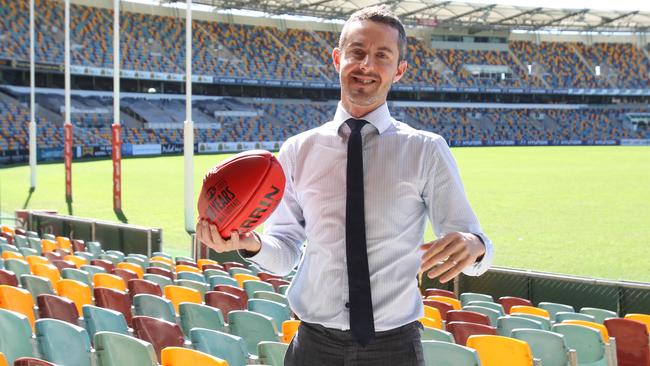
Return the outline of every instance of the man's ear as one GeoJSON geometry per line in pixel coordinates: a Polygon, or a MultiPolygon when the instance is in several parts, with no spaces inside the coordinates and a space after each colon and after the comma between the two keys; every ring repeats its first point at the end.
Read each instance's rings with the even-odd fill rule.
{"type": "Polygon", "coordinates": [[[406,60],[401,60],[403,61],[400,61],[397,68],[397,72],[394,78],[393,79],[393,83],[395,83],[401,79],[407,68],[407,64],[408,65],[406,60]]]}
{"type": "Polygon", "coordinates": [[[332,57],[333,63],[335,67],[337,73],[341,72],[340,71],[340,64],[341,50],[337,47],[333,49],[332,53],[332,57]]]}

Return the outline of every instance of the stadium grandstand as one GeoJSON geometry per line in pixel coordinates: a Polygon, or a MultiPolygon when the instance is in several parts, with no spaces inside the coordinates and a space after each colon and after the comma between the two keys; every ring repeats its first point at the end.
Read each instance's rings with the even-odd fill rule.
{"type": "MultiPolygon", "coordinates": [[[[193,247],[194,253],[162,246],[162,234],[158,229],[72,216],[68,200],[69,216],[31,209],[32,189],[10,225],[0,217],[0,366],[283,365],[284,355],[299,325],[285,294],[297,270],[283,276],[269,273],[231,253],[206,255],[207,247],[193,247]]],[[[563,9],[449,1],[415,0],[386,2],[407,26],[409,70],[389,93],[390,114],[411,126],[442,135],[451,146],[650,145],[650,10],[563,9]]],[[[185,2],[124,0],[120,4],[120,106],[114,110],[113,0],[72,0],[70,8],[70,104],[64,89],[64,0],[36,0],[35,5],[36,142],[38,162],[63,161],[66,113],[70,114],[74,161],[113,158],[115,114],[121,123],[121,157],[184,154],[187,121],[186,94],[185,2]]],[[[194,0],[191,41],[193,153],[227,153],[258,148],[277,151],[286,139],[332,119],[340,96],[339,79],[330,59],[345,18],[373,1],[299,0],[250,1],[194,0]]],[[[420,285],[424,309],[422,341],[426,365],[481,366],[650,366],[650,283],[608,280],[496,267],[479,277],[460,276],[448,284],[425,278],[420,285]]],[[[28,163],[30,156],[30,70],[29,0],[0,0],[0,173],[28,163]]],[[[146,202],[145,216],[167,220],[161,203],[146,202]]],[[[609,220],[590,235],[632,223],[609,220]]],[[[645,231],[637,230],[633,240],[646,245],[645,231]]],[[[550,249],[560,265],[565,254],[556,247],[550,249]]],[[[156,182],[138,182],[153,187],[167,178],[155,176],[156,182]]],[[[515,200],[523,200],[524,192],[507,193],[515,200]]],[[[547,200],[573,200],[568,193],[547,200]]],[[[169,214],[174,226],[182,226],[181,219],[169,214]]],[[[623,268],[634,258],[616,259],[623,268]]],[[[643,218],[644,206],[630,215],[643,218]]],[[[591,201],[584,199],[582,210],[589,210],[591,201]]],[[[541,230],[556,230],[543,221],[541,230]]],[[[645,261],[647,252],[633,254],[645,261]]]]}

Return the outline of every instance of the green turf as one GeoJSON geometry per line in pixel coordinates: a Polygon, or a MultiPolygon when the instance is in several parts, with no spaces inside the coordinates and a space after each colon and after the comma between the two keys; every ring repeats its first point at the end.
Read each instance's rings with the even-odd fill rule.
{"type": "MultiPolygon", "coordinates": [[[[647,265],[650,243],[650,147],[496,147],[492,148],[460,148],[452,150],[457,159],[469,198],[486,232],[494,242],[497,252],[494,263],[501,266],[614,279],[634,280],[650,282],[650,272],[647,265]]],[[[184,231],[183,204],[183,157],[128,159],[123,161],[123,210],[130,223],[163,227],[165,251],[175,255],[188,255],[189,239],[184,231]]],[[[116,221],[111,202],[111,161],[79,162],[73,165],[74,203],[74,215],[116,221]]],[[[27,208],[52,208],[67,214],[64,198],[63,164],[39,165],[38,174],[38,187],[28,203],[27,208]]],[[[0,207],[5,214],[23,206],[28,196],[29,170],[27,166],[0,170],[0,207]]],[[[198,195],[204,171],[226,156],[204,155],[195,157],[195,191],[198,195]]],[[[432,238],[430,229],[425,236],[428,241],[432,238]]]]}

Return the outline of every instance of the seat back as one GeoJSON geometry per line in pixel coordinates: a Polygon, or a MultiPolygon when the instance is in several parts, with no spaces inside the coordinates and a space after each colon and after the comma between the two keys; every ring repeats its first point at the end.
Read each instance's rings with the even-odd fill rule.
{"type": "Polygon", "coordinates": [[[288,349],[288,345],[283,343],[278,342],[262,341],[257,346],[259,357],[261,362],[270,366],[284,366],[284,361],[285,355],[288,349]]]}
{"type": "Polygon", "coordinates": [[[18,285],[18,280],[16,276],[13,272],[4,269],[0,269],[0,285],[5,285],[17,287],[18,285]]]}
{"type": "MultiPolygon", "coordinates": [[[[595,317],[591,315],[581,313],[571,312],[556,312],[554,318],[556,323],[561,323],[568,320],[580,320],[592,322],[595,322],[595,317]]],[[[601,324],[603,323],[598,323],[601,324]]]]}
{"type": "Polygon", "coordinates": [[[129,291],[129,295],[132,300],[134,296],[138,294],[149,294],[162,297],[162,291],[160,286],[156,283],[152,281],[144,279],[133,279],[128,281],[127,286],[129,291]]]}
{"type": "Polygon", "coordinates": [[[288,306],[272,301],[261,299],[248,299],[248,310],[252,311],[271,317],[273,320],[276,331],[277,330],[281,329],[282,323],[287,320],[289,320],[291,315],[288,306]]]}
{"type": "Polygon", "coordinates": [[[427,300],[432,300],[439,301],[445,303],[446,303],[452,306],[453,310],[461,310],[462,306],[459,300],[447,297],[448,296],[430,296],[425,299],[427,300]]]}
{"type": "Polygon", "coordinates": [[[35,324],[35,334],[37,341],[39,350],[45,359],[56,364],[82,366],[91,366],[91,359],[90,355],[91,348],[89,336],[85,329],[69,323],[55,319],[38,319],[35,324]]]}
{"type": "Polygon", "coordinates": [[[537,307],[545,310],[549,313],[550,321],[556,321],[556,314],[561,312],[564,313],[575,313],[575,310],[573,306],[565,304],[550,302],[540,302],[537,307]]]}
{"type": "Polygon", "coordinates": [[[227,361],[229,366],[244,366],[247,364],[248,356],[244,339],[240,337],[223,332],[202,328],[194,328],[189,332],[192,345],[195,349],[227,361]]]}
{"type": "Polygon", "coordinates": [[[172,322],[175,322],[175,311],[171,301],[162,297],[148,294],[139,294],[133,297],[134,312],[137,316],[147,316],[161,319],[172,322]]]}
{"type": "Polygon", "coordinates": [[[124,292],[109,288],[98,287],[94,289],[95,304],[100,307],[114,310],[123,314],[128,325],[131,326],[133,314],[131,308],[131,301],[128,295],[124,292]]]}
{"type": "Polygon", "coordinates": [[[177,280],[190,280],[203,283],[207,283],[205,278],[202,273],[185,271],[182,271],[177,273],[177,280]]]}
{"type": "Polygon", "coordinates": [[[469,337],[467,342],[467,346],[476,350],[478,353],[482,366],[533,366],[533,357],[530,348],[526,342],[512,338],[494,335],[476,335],[469,337]]]}
{"type": "Polygon", "coordinates": [[[145,316],[135,316],[133,319],[133,327],[134,335],[143,340],[152,344],[159,359],[162,349],[168,347],[182,347],[184,344],[184,336],[181,329],[177,324],[160,319],[153,318],[145,316]]]}
{"type": "Polygon", "coordinates": [[[59,270],[57,267],[51,264],[38,263],[31,266],[31,271],[34,275],[43,277],[48,278],[51,282],[53,284],[57,283],[61,278],[59,270]]]}
{"type": "Polygon", "coordinates": [[[532,302],[529,300],[522,298],[509,296],[505,296],[498,299],[498,303],[502,305],[505,313],[509,314],[512,306],[533,306],[532,302]]]}
{"type": "Polygon", "coordinates": [[[500,317],[504,314],[499,311],[492,308],[489,308],[482,306],[467,305],[469,306],[464,307],[463,310],[477,313],[481,314],[485,316],[489,319],[489,325],[496,326],[499,317],[500,317]]]}
{"type": "Polygon", "coordinates": [[[576,350],[579,365],[580,364],[600,365],[604,366],[607,365],[607,360],[604,341],[599,331],[595,329],[580,325],[562,323],[553,325],[552,331],[563,335],[566,343],[569,348],[576,350]]]}
{"type": "Polygon", "coordinates": [[[165,287],[164,291],[164,296],[171,301],[177,314],[178,314],[179,310],[179,304],[182,302],[190,302],[200,304],[202,303],[202,298],[201,293],[197,290],[181,286],[174,285],[170,285],[165,287]]]}
{"type": "Polygon", "coordinates": [[[147,342],[127,335],[104,331],[102,331],[95,334],[94,338],[94,342],[98,366],[122,366],[127,365],[150,366],[158,366],[156,354],[152,345],[147,342]]]}
{"type": "Polygon", "coordinates": [[[58,366],[54,364],[44,360],[32,357],[22,357],[20,358],[15,360],[13,366],[58,366]]]}
{"type": "Polygon", "coordinates": [[[95,288],[101,287],[114,289],[119,291],[126,292],[126,283],[121,277],[114,274],[104,273],[98,273],[93,275],[93,284],[95,288]]]}
{"type": "Polygon", "coordinates": [[[83,283],[92,288],[92,282],[89,273],[83,270],[79,269],[66,268],[61,270],[61,274],[63,279],[69,279],[78,281],[83,283]]]}
{"type": "Polygon", "coordinates": [[[208,277],[208,283],[210,288],[214,290],[215,286],[222,285],[227,285],[235,287],[239,286],[236,280],[226,275],[212,275],[208,277]]]}
{"type": "Polygon", "coordinates": [[[102,331],[106,331],[128,335],[128,326],[123,314],[117,311],[92,305],[85,305],[82,310],[84,318],[85,327],[92,340],[95,334],[102,331]]]}
{"type": "Polygon", "coordinates": [[[142,278],[144,274],[144,269],[139,265],[135,263],[126,262],[122,262],[117,264],[117,268],[119,269],[123,269],[128,270],[136,274],[138,279],[142,279],[142,278]]]}
{"type": "Polygon", "coordinates": [[[298,320],[287,320],[282,323],[282,342],[288,344],[289,344],[297,332],[301,322],[298,320]]]}
{"type": "Polygon", "coordinates": [[[284,305],[289,306],[288,299],[283,295],[275,292],[265,291],[255,291],[253,295],[253,298],[259,299],[263,299],[276,302],[284,305]]]}
{"type": "Polygon", "coordinates": [[[243,282],[243,288],[246,292],[249,299],[252,299],[255,292],[260,291],[274,292],[275,290],[271,284],[258,280],[247,280],[243,282]]]}
{"type": "Polygon", "coordinates": [[[543,326],[541,322],[534,320],[521,317],[513,316],[503,316],[498,318],[497,325],[497,334],[503,336],[510,337],[513,329],[537,329],[542,330],[543,326]]]}
{"type": "Polygon", "coordinates": [[[532,306],[512,306],[510,312],[511,315],[518,314],[529,314],[544,317],[550,320],[551,320],[550,314],[547,310],[532,306]]]}
{"type": "Polygon", "coordinates": [[[478,354],[474,349],[452,343],[441,341],[427,340],[423,340],[422,345],[425,362],[426,365],[447,366],[481,366],[478,354]]]}
{"type": "Polygon", "coordinates": [[[447,342],[451,343],[455,343],[453,335],[449,332],[445,330],[427,327],[425,325],[421,331],[421,338],[424,342],[426,340],[447,342]]]}
{"type": "Polygon", "coordinates": [[[588,307],[584,307],[580,309],[580,313],[587,314],[593,316],[595,322],[603,324],[606,318],[615,318],[619,315],[614,311],[598,308],[588,307]]]}
{"type": "Polygon", "coordinates": [[[156,274],[150,273],[146,273],[143,277],[144,280],[147,280],[153,282],[157,284],[161,290],[161,295],[159,296],[162,296],[162,291],[166,286],[171,285],[173,284],[173,280],[169,279],[168,277],[156,274]]]}
{"type": "Polygon", "coordinates": [[[434,296],[445,296],[456,299],[457,298],[453,291],[446,290],[433,288],[428,288],[424,290],[424,295],[425,297],[434,296]]]}
{"type": "Polygon", "coordinates": [[[563,324],[571,324],[580,325],[592,328],[600,332],[602,338],[604,343],[608,343],[609,341],[609,334],[607,328],[602,324],[589,321],[579,320],[567,320],[562,323],[563,324]]]}
{"type": "Polygon", "coordinates": [[[630,313],[625,315],[625,319],[627,319],[637,321],[642,323],[645,324],[648,329],[649,333],[650,331],[650,315],[646,314],[634,313],[630,313]]]}
{"type": "Polygon", "coordinates": [[[129,280],[134,279],[138,279],[138,275],[133,271],[129,269],[121,268],[115,268],[109,272],[109,273],[119,277],[120,277],[125,285],[125,288],[129,280]]]}
{"type": "Polygon", "coordinates": [[[189,337],[190,330],[197,327],[220,331],[226,331],[226,327],[224,317],[219,309],[200,304],[190,303],[181,303],[179,306],[180,322],[184,334],[189,337]]]}
{"type": "Polygon", "coordinates": [[[494,298],[490,295],[479,293],[466,292],[460,294],[460,299],[462,307],[463,306],[467,305],[472,301],[477,301],[494,302],[494,298]]]}
{"type": "Polygon", "coordinates": [[[206,293],[205,297],[205,301],[206,305],[220,309],[223,315],[226,322],[229,322],[228,315],[231,311],[236,310],[245,310],[247,307],[247,302],[243,299],[235,295],[229,293],[218,291],[211,291],[206,293]]]}
{"type": "Polygon", "coordinates": [[[29,265],[26,261],[19,259],[4,259],[4,268],[14,273],[19,280],[22,275],[30,275],[31,273],[29,265]]]}
{"type": "Polygon", "coordinates": [[[35,320],[34,309],[34,302],[31,294],[27,290],[16,287],[4,285],[0,285],[0,309],[4,309],[14,311],[25,315],[29,321],[31,327],[33,328],[35,320]]]}
{"type": "Polygon", "coordinates": [[[453,310],[454,310],[453,306],[450,304],[439,301],[426,299],[422,301],[425,306],[429,306],[438,309],[439,312],[442,319],[442,320],[446,321],[447,312],[453,310]]]}
{"type": "Polygon", "coordinates": [[[257,356],[257,344],[262,341],[269,341],[278,342],[279,340],[273,322],[272,318],[258,313],[247,311],[240,311],[236,310],[229,313],[229,323],[230,333],[242,337],[245,341],[248,353],[252,354],[257,356]]]}
{"type": "Polygon", "coordinates": [[[218,291],[225,292],[238,296],[240,298],[245,299],[245,303],[247,304],[248,298],[248,296],[245,291],[241,288],[233,286],[225,285],[218,285],[213,288],[214,291],[218,291]]]}
{"type": "Polygon", "coordinates": [[[13,365],[14,360],[20,357],[30,357],[34,356],[31,343],[32,329],[28,317],[20,313],[0,308],[0,334],[0,352],[4,353],[6,360],[9,365],[13,365]]]}
{"type": "Polygon", "coordinates": [[[83,305],[92,304],[92,298],[91,291],[89,286],[79,281],[68,279],[63,279],[56,283],[57,291],[59,295],[67,298],[73,301],[76,307],[79,314],[81,314],[83,305]]]}
{"type": "Polygon", "coordinates": [[[20,277],[21,284],[23,288],[29,291],[31,295],[34,303],[35,301],[36,303],[38,295],[45,294],[55,294],[52,282],[48,278],[27,274],[20,277]]]}
{"type": "Polygon", "coordinates": [[[168,347],[163,349],[161,355],[161,366],[194,366],[198,365],[213,366],[228,366],[227,362],[223,360],[196,350],[179,347],[168,347]]]}
{"type": "Polygon", "coordinates": [[[447,330],[453,334],[456,344],[466,345],[467,340],[470,336],[475,335],[496,335],[496,328],[490,326],[479,324],[463,322],[451,322],[447,324],[447,330]]]}
{"type": "MultiPolygon", "coordinates": [[[[196,290],[200,293],[201,298],[203,298],[205,294],[209,289],[207,284],[201,281],[190,280],[186,279],[178,279],[175,281],[175,285],[184,287],[196,290]]],[[[180,272],[183,273],[193,273],[191,272],[180,272]]]]}
{"type": "Polygon", "coordinates": [[[513,314],[509,316],[517,318],[523,318],[533,320],[538,322],[542,325],[542,329],[545,330],[551,330],[551,325],[552,325],[549,319],[541,316],[530,314],[526,314],[521,313],[517,314],[513,314]]]}
{"type": "Polygon", "coordinates": [[[618,366],[650,366],[650,347],[648,341],[648,333],[647,324],[630,319],[612,318],[604,321],[610,335],[616,339],[616,350],[618,366]]]}
{"type": "Polygon", "coordinates": [[[543,366],[566,366],[569,362],[569,349],[562,334],[536,329],[516,329],[511,332],[511,337],[526,342],[531,349],[534,358],[541,360],[543,366]]]}
{"type": "Polygon", "coordinates": [[[49,318],[56,319],[67,322],[74,325],[78,324],[79,313],[73,301],[67,298],[48,294],[42,294],[37,297],[37,301],[39,316],[40,319],[49,318]]]}
{"type": "Polygon", "coordinates": [[[465,322],[481,324],[491,326],[492,325],[490,319],[485,315],[477,312],[465,310],[455,310],[447,312],[447,322],[465,322]]]}

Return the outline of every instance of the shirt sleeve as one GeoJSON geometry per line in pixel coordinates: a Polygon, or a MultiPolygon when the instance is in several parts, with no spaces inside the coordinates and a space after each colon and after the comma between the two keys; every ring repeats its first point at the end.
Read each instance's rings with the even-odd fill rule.
{"type": "Polygon", "coordinates": [[[472,276],[478,276],[485,272],[491,265],[494,253],[492,243],[482,230],[480,224],[467,199],[456,163],[446,142],[443,138],[439,137],[434,140],[434,150],[430,153],[429,166],[430,170],[423,191],[424,202],[427,206],[429,218],[432,223],[435,235],[439,238],[450,232],[456,231],[472,233],[481,237],[485,246],[486,252],[481,260],[465,268],[462,273],[472,276]]]}
{"type": "Polygon", "coordinates": [[[293,164],[294,158],[289,144],[290,139],[281,147],[278,159],[284,170],[286,181],[284,194],[280,203],[276,209],[266,221],[264,225],[264,233],[260,236],[261,250],[252,256],[247,256],[240,250],[240,254],[245,259],[256,264],[266,271],[281,275],[286,275],[295,267],[300,259],[302,251],[302,245],[306,238],[302,210],[297,199],[293,179],[293,164]]]}

